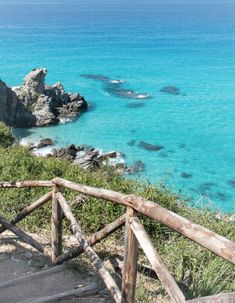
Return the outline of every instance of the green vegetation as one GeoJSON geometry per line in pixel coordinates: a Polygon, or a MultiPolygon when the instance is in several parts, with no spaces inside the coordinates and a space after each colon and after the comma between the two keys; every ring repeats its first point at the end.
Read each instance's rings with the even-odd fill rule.
{"type": "Polygon", "coordinates": [[[0,122],[0,147],[6,148],[10,146],[14,143],[14,139],[11,132],[11,129],[8,127],[2,122],[0,122]]]}
{"type": "MultiPolygon", "coordinates": [[[[201,210],[189,207],[174,194],[170,193],[166,188],[130,180],[116,174],[108,167],[91,173],[83,170],[78,166],[53,158],[44,158],[32,156],[29,150],[17,145],[8,148],[12,141],[9,131],[4,125],[0,123],[0,181],[33,180],[50,180],[57,176],[83,184],[110,189],[125,193],[136,193],[190,219],[196,223],[200,224],[234,241],[235,237],[234,224],[217,219],[215,214],[207,210],[201,210]]],[[[168,267],[189,298],[208,295],[235,290],[235,271],[232,265],[168,228],[150,219],[143,219],[144,224],[168,267]],[[182,285],[186,272],[190,273],[190,282],[182,285]]],[[[87,198],[85,202],[73,203],[76,199],[77,193],[70,191],[64,190],[65,196],[73,205],[73,211],[86,233],[92,233],[115,219],[124,212],[123,207],[93,198],[87,198]]],[[[1,214],[7,218],[14,217],[22,208],[31,203],[49,190],[45,188],[35,188],[33,189],[2,189],[0,196],[0,206],[1,214]]],[[[50,229],[51,213],[51,207],[49,203],[21,223],[21,227],[32,232],[50,229]]],[[[140,287],[139,296],[142,302],[149,302],[149,298],[140,287]]],[[[150,296],[155,297],[159,292],[159,288],[157,292],[149,291],[150,296]]],[[[119,233],[116,239],[122,241],[119,233]]],[[[66,222],[64,228],[68,230],[66,222]]]]}

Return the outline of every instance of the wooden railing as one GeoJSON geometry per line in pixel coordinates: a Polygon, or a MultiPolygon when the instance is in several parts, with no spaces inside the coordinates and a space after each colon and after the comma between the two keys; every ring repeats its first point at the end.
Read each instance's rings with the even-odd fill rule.
{"type": "Polygon", "coordinates": [[[156,203],[135,195],[128,195],[104,189],[96,188],[79,184],[58,178],[49,181],[0,182],[0,188],[48,187],[52,187],[52,190],[32,204],[28,206],[14,218],[9,221],[4,218],[0,215],[0,234],[8,229],[24,241],[45,255],[55,265],[62,263],[79,255],[84,252],[88,255],[94,268],[103,280],[115,302],[120,303],[135,303],[135,295],[137,270],[138,248],[140,245],[169,296],[171,302],[178,303],[188,302],[195,303],[197,302],[204,303],[214,302],[227,303],[235,302],[235,292],[223,294],[186,301],[183,293],[172,276],[154,247],[150,239],[138,217],[140,213],[165,225],[178,232],[233,264],[235,264],[235,243],[199,225],[193,223],[189,220],[181,216],[162,207],[156,203]],[[62,193],[62,187],[76,191],[80,193],[123,205],[127,208],[126,213],[87,239],[82,231],[79,223],[74,216],[69,206],[62,193]],[[92,247],[106,237],[124,225],[125,223],[125,240],[124,263],[122,275],[122,288],[120,290],[116,283],[92,247]],[[52,200],[52,227],[51,250],[46,249],[43,245],[16,226],[16,224],[49,201],[52,200]],[[81,246],[72,249],[68,252],[62,254],[62,221],[65,216],[70,224],[71,230],[81,246]]]}

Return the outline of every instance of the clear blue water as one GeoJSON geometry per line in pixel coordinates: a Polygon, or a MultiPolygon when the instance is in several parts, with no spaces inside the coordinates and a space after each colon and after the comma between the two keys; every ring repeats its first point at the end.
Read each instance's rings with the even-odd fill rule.
{"type": "Polygon", "coordinates": [[[208,204],[225,212],[235,212],[235,188],[232,182],[235,178],[235,2],[214,1],[194,2],[176,2],[151,0],[141,1],[135,0],[123,1],[98,0],[66,1],[24,1],[0,0],[0,77],[12,86],[20,84],[24,75],[34,67],[44,66],[48,68],[47,82],[51,84],[58,81],[62,82],[67,90],[80,92],[95,107],[74,123],[50,127],[17,131],[18,135],[32,141],[37,141],[41,136],[55,138],[58,146],[70,144],[89,144],[107,150],[118,150],[125,153],[128,165],[141,159],[147,168],[140,178],[149,180],[154,183],[163,181],[175,192],[181,192],[197,205],[208,204]],[[101,82],[83,78],[80,74],[102,74],[114,79],[121,79],[127,81],[126,87],[136,91],[149,93],[153,98],[146,100],[132,100],[114,97],[106,92],[101,82]],[[157,152],[144,150],[138,147],[138,141],[161,145],[165,148],[157,152]],[[167,85],[173,85],[179,88],[184,95],[175,96],[161,93],[160,89],[167,85]],[[134,102],[144,102],[144,106],[133,108],[127,105],[134,102]],[[126,144],[131,140],[136,140],[136,144],[132,147],[126,144]],[[192,175],[188,178],[182,178],[181,173],[192,175]]]}

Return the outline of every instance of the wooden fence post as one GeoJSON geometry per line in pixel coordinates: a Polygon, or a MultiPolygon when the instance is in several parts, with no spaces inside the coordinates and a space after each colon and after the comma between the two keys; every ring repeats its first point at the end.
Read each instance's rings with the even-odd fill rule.
{"type": "Polygon", "coordinates": [[[125,234],[125,246],[124,259],[122,279],[122,303],[134,303],[135,301],[135,292],[136,286],[137,270],[138,248],[138,242],[130,226],[130,218],[136,216],[136,211],[130,207],[127,207],[126,217],[125,234]]]}
{"type": "Polygon", "coordinates": [[[57,199],[56,194],[56,193],[60,191],[60,187],[55,185],[53,188],[52,199],[52,233],[51,246],[51,250],[52,256],[51,254],[52,264],[56,266],[57,257],[61,255],[62,253],[62,227],[63,213],[60,204],[57,199]]]}

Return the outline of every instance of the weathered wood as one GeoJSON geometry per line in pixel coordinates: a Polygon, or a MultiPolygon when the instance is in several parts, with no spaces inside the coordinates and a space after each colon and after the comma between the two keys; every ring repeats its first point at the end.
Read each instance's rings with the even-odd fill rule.
{"type": "Polygon", "coordinates": [[[136,211],[129,207],[128,206],[126,214],[125,237],[125,245],[124,260],[122,278],[122,303],[134,303],[135,301],[135,293],[136,285],[137,271],[138,249],[138,242],[130,226],[130,218],[136,216],[136,211]]]}
{"type": "Polygon", "coordinates": [[[62,253],[62,215],[63,215],[60,204],[57,199],[56,194],[56,193],[60,191],[59,187],[55,185],[53,188],[52,199],[52,222],[51,241],[51,250],[52,254],[51,258],[52,260],[52,264],[56,264],[57,257],[61,255],[62,253]]]}
{"type": "MultiPolygon", "coordinates": [[[[23,219],[29,215],[37,209],[42,206],[49,201],[52,197],[52,192],[50,192],[44,195],[44,196],[40,198],[29,206],[25,207],[15,218],[10,221],[10,223],[14,225],[15,224],[19,222],[23,219]]],[[[2,226],[1,228],[0,226],[0,234],[6,230],[6,228],[2,226]]]]}
{"type": "Polygon", "coordinates": [[[133,195],[127,195],[104,189],[100,189],[77,184],[76,183],[58,178],[55,178],[52,182],[58,185],[63,186],[78,191],[78,192],[120,204],[134,208],[137,211],[173,229],[218,255],[231,263],[235,264],[235,243],[197,224],[195,224],[189,220],[177,214],[162,207],[156,203],[151,201],[148,201],[139,196],[133,195]]]}
{"type": "Polygon", "coordinates": [[[49,296],[44,296],[39,298],[31,299],[33,300],[29,302],[32,303],[56,303],[61,302],[65,300],[67,301],[68,300],[75,303],[74,298],[81,298],[88,297],[98,294],[99,289],[98,289],[96,284],[92,283],[92,284],[75,289],[59,293],[49,296]]]}
{"type": "Polygon", "coordinates": [[[48,250],[41,244],[36,240],[34,239],[19,228],[12,224],[4,218],[1,215],[0,218],[0,224],[2,224],[7,229],[8,229],[22,240],[26,243],[30,245],[42,253],[47,257],[49,256],[48,250]]]}
{"type": "Polygon", "coordinates": [[[177,303],[181,303],[185,302],[185,298],[182,292],[173,278],[165,265],[161,259],[160,255],[156,251],[150,239],[143,226],[140,222],[138,218],[130,218],[130,225],[135,235],[138,240],[140,245],[148,258],[159,279],[162,283],[167,292],[171,299],[171,302],[177,303]]]}
{"type": "Polygon", "coordinates": [[[191,300],[187,300],[186,303],[235,303],[235,292],[231,292],[233,293],[225,293],[211,296],[200,298],[195,299],[191,300]]]}
{"type": "MultiPolygon", "coordinates": [[[[109,224],[99,231],[97,232],[88,239],[87,241],[90,246],[93,246],[120,228],[124,225],[126,219],[126,215],[125,214],[121,216],[113,222],[109,224]]],[[[58,257],[56,263],[59,264],[74,258],[75,257],[76,257],[83,253],[84,251],[83,247],[79,246],[80,247],[73,248],[68,252],[58,257]]]]}
{"type": "Polygon", "coordinates": [[[73,233],[76,237],[82,247],[84,247],[84,250],[87,254],[90,259],[93,266],[96,270],[103,280],[116,303],[121,303],[121,293],[118,287],[108,271],[104,267],[103,263],[93,249],[88,243],[84,236],[80,226],[74,217],[71,211],[69,206],[63,196],[59,191],[56,195],[56,196],[61,206],[64,213],[70,224],[71,229],[73,233]]]}
{"type": "Polygon", "coordinates": [[[16,188],[33,187],[50,187],[54,185],[52,182],[53,181],[11,181],[7,182],[3,181],[5,182],[0,182],[0,189],[3,188],[16,188]]]}

